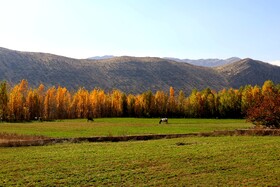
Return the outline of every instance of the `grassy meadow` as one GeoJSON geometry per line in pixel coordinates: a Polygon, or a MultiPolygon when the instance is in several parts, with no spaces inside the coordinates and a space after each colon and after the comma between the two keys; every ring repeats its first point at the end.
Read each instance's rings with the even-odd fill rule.
{"type": "Polygon", "coordinates": [[[13,123],[0,123],[0,132],[12,133],[28,135],[37,135],[58,138],[82,137],[99,136],[114,136],[133,135],[156,134],[181,134],[188,133],[207,132],[217,130],[231,130],[252,127],[252,124],[244,122],[246,120],[236,119],[169,119],[169,124],[158,124],[159,119],[153,118],[98,118],[93,122],[89,122],[85,119],[69,120],[62,120],[50,122],[13,123]]]}
{"type": "Polygon", "coordinates": [[[222,137],[194,137],[145,141],[120,142],[116,143],[101,143],[59,144],[48,146],[0,148],[0,163],[1,167],[0,172],[0,186],[103,186],[280,186],[280,137],[244,136],[222,137]]]}
{"type": "MultiPolygon", "coordinates": [[[[0,186],[280,186],[280,136],[222,136],[220,137],[192,137],[143,141],[112,142],[92,143],[85,142],[81,143],[66,143],[44,146],[16,147],[0,147],[0,186]]],[[[13,123],[0,123],[0,133],[14,133],[24,135],[32,135],[63,138],[62,137],[112,136],[131,135],[207,132],[217,130],[229,130],[249,128],[253,126],[244,120],[228,119],[170,119],[168,124],[158,124],[159,119],[127,118],[101,118],[89,123],[84,119],[47,122],[13,123]]]]}

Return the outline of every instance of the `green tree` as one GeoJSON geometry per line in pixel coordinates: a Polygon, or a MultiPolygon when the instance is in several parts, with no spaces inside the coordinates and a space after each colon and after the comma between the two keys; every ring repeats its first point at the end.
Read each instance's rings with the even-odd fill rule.
{"type": "Polygon", "coordinates": [[[130,94],[127,96],[127,108],[128,116],[131,117],[135,117],[135,104],[136,100],[134,95],[130,94]]]}
{"type": "Polygon", "coordinates": [[[8,100],[7,83],[5,82],[1,82],[0,87],[0,119],[1,121],[5,121],[7,120],[8,110],[8,100]]]}
{"type": "Polygon", "coordinates": [[[154,114],[154,107],[155,109],[154,102],[154,96],[152,92],[150,91],[148,91],[141,94],[143,100],[142,105],[143,109],[143,113],[144,117],[152,117],[154,114]]]}
{"type": "Polygon", "coordinates": [[[241,95],[238,90],[235,90],[231,88],[232,89],[226,90],[225,89],[220,92],[219,93],[219,113],[222,118],[240,118],[241,116],[241,95]]]}

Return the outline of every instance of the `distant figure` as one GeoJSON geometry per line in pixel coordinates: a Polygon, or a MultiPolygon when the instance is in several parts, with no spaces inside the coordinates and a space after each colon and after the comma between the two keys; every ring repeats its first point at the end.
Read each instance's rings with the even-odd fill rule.
{"type": "Polygon", "coordinates": [[[91,117],[88,117],[87,120],[88,122],[91,121],[93,122],[95,120],[91,117]]]}
{"type": "Polygon", "coordinates": [[[163,121],[164,122],[167,124],[168,122],[168,118],[161,118],[159,122],[160,125],[163,121]]]}
{"type": "Polygon", "coordinates": [[[37,121],[42,122],[42,118],[40,117],[35,117],[34,119],[37,121]]]}

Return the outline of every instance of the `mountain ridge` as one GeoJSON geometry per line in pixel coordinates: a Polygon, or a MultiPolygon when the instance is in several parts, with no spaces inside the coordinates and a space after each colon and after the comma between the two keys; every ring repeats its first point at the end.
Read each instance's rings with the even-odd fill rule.
{"type": "Polygon", "coordinates": [[[258,85],[262,85],[264,81],[269,80],[271,80],[276,83],[280,83],[280,67],[275,65],[271,65],[271,64],[249,58],[245,58],[237,62],[229,64],[215,68],[218,72],[225,76],[231,86],[237,88],[244,85],[245,84],[258,85]]]}
{"type": "Polygon", "coordinates": [[[213,68],[193,65],[188,63],[177,62],[173,60],[156,57],[133,57],[125,56],[102,59],[76,59],[45,53],[24,52],[0,48],[0,80],[6,80],[11,84],[16,84],[23,79],[26,79],[32,87],[36,87],[42,83],[47,87],[59,85],[71,90],[75,90],[81,87],[91,90],[95,88],[100,88],[106,91],[110,91],[114,89],[118,89],[126,93],[131,93],[135,94],[144,92],[150,90],[154,92],[159,90],[168,91],[171,86],[177,91],[182,90],[188,94],[194,89],[201,90],[207,88],[218,90],[231,87],[238,88],[238,86],[255,82],[262,85],[265,79],[271,79],[277,83],[280,83],[280,76],[274,75],[280,72],[280,67],[270,65],[260,61],[245,62],[244,60],[213,68]],[[259,76],[259,72],[262,68],[266,68],[263,76],[259,76]],[[250,63],[259,64],[256,70],[250,63]],[[256,81],[248,81],[248,79],[259,79],[256,81]],[[231,74],[229,69],[236,73],[231,74]]]}
{"type": "Polygon", "coordinates": [[[169,57],[166,57],[166,59],[170,59],[179,62],[189,63],[194,65],[208,67],[217,67],[223,65],[232,63],[241,60],[241,59],[237,57],[233,57],[226,59],[220,59],[216,58],[210,59],[199,59],[195,60],[191,59],[181,59],[169,57]]]}
{"type": "Polygon", "coordinates": [[[97,60],[108,59],[116,57],[117,56],[111,55],[105,55],[101,56],[95,56],[87,58],[87,59],[92,60],[97,60]]]}

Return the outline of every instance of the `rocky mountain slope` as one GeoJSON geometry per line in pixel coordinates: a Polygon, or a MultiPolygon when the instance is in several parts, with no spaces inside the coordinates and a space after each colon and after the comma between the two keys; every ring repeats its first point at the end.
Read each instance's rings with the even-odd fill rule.
{"type": "Polygon", "coordinates": [[[280,68],[279,66],[275,66],[270,64],[248,58],[247,58],[237,62],[218,67],[217,66],[216,70],[227,79],[230,86],[236,88],[247,84],[256,85],[261,85],[267,80],[271,80],[276,83],[280,83],[280,68]]]}
{"type": "Polygon", "coordinates": [[[237,88],[242,85],[249,84],[262,84],[265,80],[270,79],[278,83],[280,82],[280,67],[271,65],[258,61],[246,59],[216,68],[212,68],[192,65],[188,63],[177,62],[173,60],[150,57],[131,57],[125,56],[106,59],[94,60],[87,59],[81,60],[43,53],[39,53],[23,52],[0,48],[0,80],[5,80],[12,85],[18,83],[21,79],[26,79],[31,87],[36,87],[42,83],[47,87],[60,85],[72,90],[84,87],[89,90],[97,87],[109,91],[113,89],[119,89],[124,92],[129,93],[141,93],[150,90],[154,92],[158,90],[168,91],[170,86],[174,87],[177,91],[182,90],[188,93],[195,88],[199,90],[204,89],[208,87],[212,89],[219,90],[223,88],[233,87],[237,88]]]}

